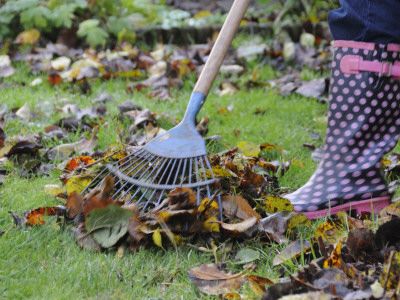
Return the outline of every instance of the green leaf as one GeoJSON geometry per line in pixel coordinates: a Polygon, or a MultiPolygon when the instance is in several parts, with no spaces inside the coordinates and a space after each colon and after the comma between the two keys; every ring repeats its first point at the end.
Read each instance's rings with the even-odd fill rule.
{"type": "Polygon", "coordinates": [[[77,35],[80,37],[85,37],[87,43],[88,43],[95,47],[95,46],[99,46],[104,44],[109,35],[106,31],[99,27],[100,21],[96,19],[90,19],[84,21],[80,23],[78,31],[77,30],[77,35]]]}
{"type": "Polygon", "coordinates": [[[23,25],[25,29],[36,28],[46,29],[48,24],[49,19],[51,21],[52,13],[47,7],[41,6],[36,7],[30,8],[22,12],[20,16],[20,21],[23,25]]]}
{"type": "Polygon", "coordinates": [[[95,209],[91,211],[86,221],[85,225],[87,232],[91,234],[96,242],[98,242],[102,247],[107,248],[111,247],[117,243],[119,239],[123,237],[127,233],[128,229],[128,223],[133,214],[129,211],[125,209],[119,207],[115,205],[109,205],[102,209],[95,209]]]}
{"type": "Polygon", "coordinates": [[[52,12],[52,19],[56,27],[61,27],[70,28],[72,25],[72,21],[75,17],[74,12],[76,8],[77,7],[73,4],[64,4],[55,8],[52,12]]]}
{"type": "Polygon", "coordinates": [[[237,254],[235,258],[235,262],[239,264],[245,264],[256,260],[259,259],[260,255],[259,251],[258,251],[251,249],[241,249],[237,254]]]}

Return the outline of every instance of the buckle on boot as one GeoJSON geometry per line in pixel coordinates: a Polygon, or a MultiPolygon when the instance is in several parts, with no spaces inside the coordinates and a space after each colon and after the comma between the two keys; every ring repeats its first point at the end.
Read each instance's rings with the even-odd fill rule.
{"type": "Polygon", "coordinates": [[[382,61],[381,64],[379,75],[380,78],[382,76],[387,77],[391,77],[392,75],[392,70],[393,64],[391,62],[387,61],[382,61]],[[385,72],[384,71],[385,65],[389,65],[388,66],[387,68],[389,69],[387,73],[385,72]]]}

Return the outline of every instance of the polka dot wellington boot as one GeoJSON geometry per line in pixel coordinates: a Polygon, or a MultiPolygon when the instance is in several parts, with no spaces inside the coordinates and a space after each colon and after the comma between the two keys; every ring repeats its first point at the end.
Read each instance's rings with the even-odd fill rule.
{"type": "Polygon", "coordinates": [[[398,142],[400,130],[400,45],[392,44],[385,45],[369,43],[348,41],[334,41],[334,60],[332,64],[332,73],[329,100],[328,122],[324,147],[324,156],[322,161],[314,174],[304,186],[292,193],[284,196],[290,200],[294,206],[296,212],[303,212],[308,218],[319,218],[342,211],[355,211],[359,214],[363,211],[378,211],[390,203],[391,196],[388,191],[387,185],[381,171],[381,160],[383,156],[394,148],[398,142]]]}

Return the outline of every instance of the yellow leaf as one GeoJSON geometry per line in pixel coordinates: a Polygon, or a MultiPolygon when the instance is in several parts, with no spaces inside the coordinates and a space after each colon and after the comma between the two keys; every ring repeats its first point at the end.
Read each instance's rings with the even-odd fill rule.
{"type": "Polygon", "coordinates": [[[210,11],[206,10],[200,10],[200,11],[196,13],[193,17],[194,19],[198,19],[206,17],[210,15],[212,15],[212,13],[210,11]]]}
{"type": "Polygon", "coordinates": [[[332,267],[336,268],[340,268],[341,264],[342,264],[341,259],[341,255],[342,241],[339,241],[336,247],[332,252],[330,257],[326,260],[324,262],[323,267],[326,268],[332,268],[332,267]]]}
{"type": "Polygon", "coordinates": [[[155,230],[152,236],[153,241],[155,245],[161,248],[163,248],[162,245],[162,238],[159,228],[156,229],[158,230],[155,230]]]}
{"type": "MultiPolygon", "coordinates": [[[[236,177],[236,175],[232,172],[220,166],[213,166],[212,169],[213,172],[215,177],[236,177]]],[[[210,178],[212,177],[211,174],[210,170],[207,169],[206,172],[207,177],[210,178]]]]}
{"type": "Polygon", "coordinates": [[[252,143],[243,141],[237,143],[238,151],[243,153],[247,156],[258,157],[260,150],[259,145],[252,143]]]}
{"type": "Polygon", "coordinates": [[[284,154],[284,150],[280,146],[272,144],[266,143],[262,143],[264,144],[260,144],[259,146],[262,151],[267,150],[265,151],[273,150],[275,149],[279,151],[282,156],[284,154]]]}
{"type": "Polygon", "coordinates": [[[390,255],[392,256],[393,255],[392,260],[392,262],[388,261],[384,264],[384,268],[382,273],[380,275],[380,282],[383,288],[386,280],[386,276],[388,278],[386,286],[387,291],[388,290],[393,290],[397,288],[398,287],[400,270],[400,252],[395,252],[397,253],[390,255]],[[389,271],[389,276],[388,274],[389,271]]]}
{"type": "Polygon", "coordinates": [[[343,233],[342,227],[339,225],[329,220],[318,226],[314,235],[316,240],[320,237],[322,238],[323,242],[330,244],[335,244],[340,238],[343,233]]]}
{"type": "Polygon", "coordinates": [[[217,217],[213,216],[212,216],[203,223],[202,226],[203,231],[208,232],[220,232],[218,223],[214,223],[212,222],[217,221],[217,217]]]}
{"type": "Polygon", "coordinates": [[[288,199],[279,197],[277,196],[267,196],[265,200],[265,211],[269,213],[274,213],[280,211],[290,211],[294,212],[294,208],[290,201],[288,199]]]}
{"type": "Polygon", "coordinates": [[[288,220],[287,230],[288,232],[292,232],[293,230],[299,226],[306,226],[310,225],[311,221],[305,215],[301,213],[299,213],[295,215],[288,220]]]}
{"type": "Polygon", "coordinates": [[[39,40],[40,36],[40,32],[36,29],[33,28],[22,32],[18,34],[14,42],[14,43],[19,44],[34,44],[39,40]]]}
{"type": "Polygon", "coordinates": [[[56,196],[59,194],[64,193],[65,193],[65,188],[59,185],[51,184],[49,184],[44,186],[44,191],[47,195],[56,196]]]}
{"type": "Polygon", "coordinates": [[[79,194],[91,183],[92,179],[89,177],[81,177],[77,176],[69,179],[66,184],[66,190],[68,195],[72,195],[70,194],[75,191],[75,192],[79,194]]]}

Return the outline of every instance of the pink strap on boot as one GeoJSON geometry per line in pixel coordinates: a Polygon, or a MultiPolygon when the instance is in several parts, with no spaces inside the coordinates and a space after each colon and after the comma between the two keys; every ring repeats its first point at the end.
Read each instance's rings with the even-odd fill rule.
{"type": "Polygon", "coordinates": [[[372,61],[364,61],[360,56],[356,55],[344,55],[340,62],[340,68],[343,73],[350,74],[359,74],[360,71],[363,71],[379,73],[379,76],[396,77],[400,77],[400,62],[396,62],[393,64],[390,62],[382,61],[384,62],[372,61]]]}

